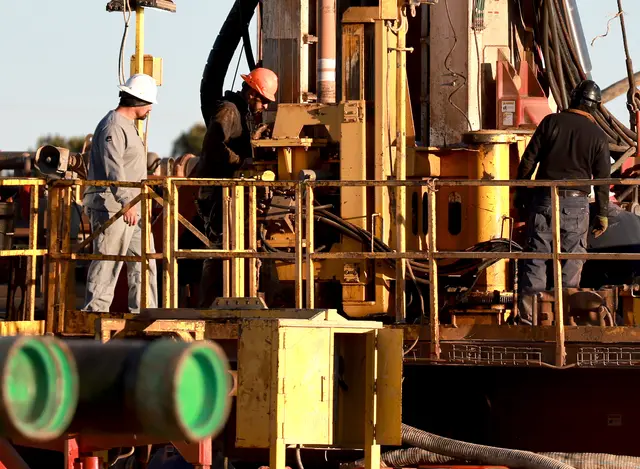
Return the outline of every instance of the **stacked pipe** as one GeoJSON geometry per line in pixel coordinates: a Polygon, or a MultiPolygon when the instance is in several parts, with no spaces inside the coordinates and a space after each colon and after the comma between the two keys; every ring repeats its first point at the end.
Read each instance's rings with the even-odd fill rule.
{"type": "Polygon", "coordinates": [[[228,362],[224,353],[216,344],[205,341],[186,343],[163,339],[152,341],[115,341],[105,344],[91,340],[63,341],[48,337],[2,337],[0,341],[0,436],[38,442],[54,440],[67,432],[91,434],[143,434],[167,441],[199,441],[218,433],[226,423],[230,407],[228,362]]]}
{"type": "MultiPolygon", "coordinates": [[[[576,29],[573,25],[576,20],[572,18],[566,0],[544,0],[543,8],[537,11],[535,33],[537,45],[541,47],[544,60],[546,76],[548,80],[551,92],[560,109],[565,109],[569,106],[571,90],[581,81],[588,78],[581,59],[583,55],[580,50],[576,29]]],[[[602,105],[594,116],[598,124],[603,130],[607,136],[611,152],[622,155],[618,158],[619,164],[614,166],[612,170],[619,168],[623,161],[634,153],[638,135],[623,124],[602,105]]]]}

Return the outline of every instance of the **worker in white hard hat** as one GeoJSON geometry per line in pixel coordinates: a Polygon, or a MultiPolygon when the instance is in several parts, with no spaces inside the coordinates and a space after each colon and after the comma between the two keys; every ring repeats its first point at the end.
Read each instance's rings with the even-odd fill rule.
{"type": "MultiPolygon", "coordinates": [[[[145,120],[157,100],[157,86],[153,77],[143,74],[135,74],[125,84],[120,86],[120,101],[118,107],[110,112],[99,122],[93,135],[90,157],[88,179],[138,182],[147,178],[147,156],[143,142],[136,129],[136,120],[145,120]]],[[[130,207],[122,216],[93,241],[93,254],[141,256],[141,240],[140,203],[130,207]]],[[[119,261],[94,261],[90,264],[87,281],[84,311],[95,312],[108,312],[114,296],[114,291],[123,263],[119,261]]],[[[133,188],[91,186],[85,193],[84,200],[85,209],[90,219],[93,232],[98,231],[102,225],[136,197],[140,191],[133,188]]],[[[128,304],[130,312],[138,313],[140,309],[141,264],[137,262],[127,262],[127,273],[129,289],[128,304]]],[[[157,278],[155,261],[150,259],[148,302],[150,308],[157,307],[157,278]]],[[[154,252],[153,237],[150,237],[151,252],[154,252]]]]}

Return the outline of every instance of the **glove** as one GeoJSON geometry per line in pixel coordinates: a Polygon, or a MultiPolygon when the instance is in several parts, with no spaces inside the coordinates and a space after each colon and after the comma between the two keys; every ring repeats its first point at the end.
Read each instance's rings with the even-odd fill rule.
{"type": "Polygon", "coordinates": [[[251,140],[258,140],[262,138],[268,138],[271,132],[271,126],[268,124],[260,124],[252,134],[251,138],[253,139],[251,140]]]}
{"type": "Polygon", "coordinates": [[[597,216],[592,229],[592,233],[595,238],[599,237],[607,230],[608,226],[608,218],[603,216],[597,216]]]}

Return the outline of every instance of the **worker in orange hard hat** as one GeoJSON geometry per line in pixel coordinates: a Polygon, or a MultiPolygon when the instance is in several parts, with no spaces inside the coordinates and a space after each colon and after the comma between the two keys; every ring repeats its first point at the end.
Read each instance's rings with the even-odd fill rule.
{"type": "MultiPolygon", "coordinates": [[[[201,178],[232,178],[234,174],[246,161],[250,161],[252,157],[251,139],[254,134],[260,131],[256,128],[263,112],[271,102],[275,101],[278,87],[278,76],[272,71],[265,68],[256,68],[246,75],[241,75],[244,82],[240,92],[226,91],[223,98],[215,104],[212,116],[207,124],[207,130],[204,140],[202,154],[191,176],[201,178]]],[[[220,187],[202,187],[197,201],[198,212],[204,223],[204,227],[207,235],[214,245],[221,246],[222,230],[222,192],[220,187]]],[[[204,262],[200,287],[200,303],[202,307],[209,307],[215,298],[221,295],[221,262],[210,259],[204,262]]]]}

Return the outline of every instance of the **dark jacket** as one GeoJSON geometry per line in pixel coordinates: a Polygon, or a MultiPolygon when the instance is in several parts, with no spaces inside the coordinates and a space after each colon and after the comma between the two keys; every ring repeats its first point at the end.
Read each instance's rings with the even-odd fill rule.
{"type": "MultiPolygon", "coordinates": [[[[573,112],[566,111],[545,117],[536,130],[521,160],[518,170],[518,179],[531,179],[536,168],[539,164],[536,180],[587,179],[610,178],[610,156],[607,138],[598,125],[586,116],[573,112]]],[[[595,186],[597,214],[606,218],[608,211],[609,187],[605,185],[595,186]]],[[[584,187],[572,187],[567,189],[581,190],[589,194],[590,186],[584,187]]]]}
{"type": "Polygon", "coordinates": [[[245,159],[252,156],[250,131],[248,123],[250,118],[249,107],[239,93],[227,91],[223,99],[217,102],[206,132],[203,145],[202,155],[195,170],[194,177],[207,178],[231,178],[236,170],[240,167],[245,159]]]}

